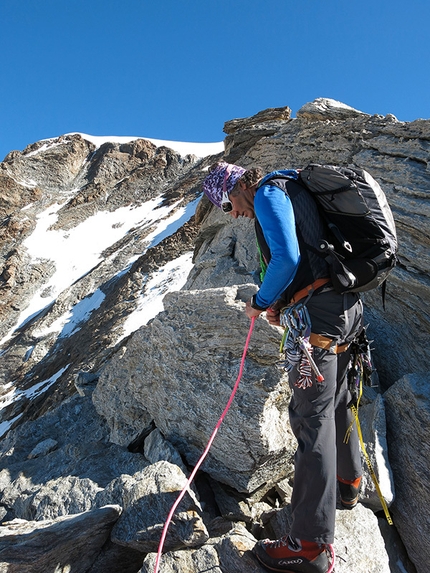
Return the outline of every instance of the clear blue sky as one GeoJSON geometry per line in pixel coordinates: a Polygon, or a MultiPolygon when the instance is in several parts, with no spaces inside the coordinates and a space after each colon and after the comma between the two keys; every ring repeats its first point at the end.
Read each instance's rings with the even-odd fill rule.
{"type": "Polygon", "coordinates": [[[21,149],[34,141],[76,131],[97,135],[139,136],[182,141],[210,142],[223,140],[223,122],[234,118],[251,116],[264,108],[290,106],[294,114],[302,105],[318,97],[329,97],[371,114],[391,113],[404,122],[430,117],[430,0],[37,0],[0,0],[0,160],[12,149],[21,149]]]}

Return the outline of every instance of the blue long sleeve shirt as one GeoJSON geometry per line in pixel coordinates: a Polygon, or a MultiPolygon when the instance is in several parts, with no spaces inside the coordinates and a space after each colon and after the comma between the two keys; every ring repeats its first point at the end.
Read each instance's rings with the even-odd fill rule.
{"type": "MultiPolygon", "coordinates": [[[[300,262],[300,252],[295,227],[295,219],[291,200],[280,188],[269,184],[265,185],[264,179],[255,196],[254,203],[255,215],[261,226],[267,244],[270,250],[271,256],[262,284],[256,296],[256,303],[260,306],[266,308],[273,304],[281,295],[293,280],[300,262]]],[[[280,171],[269,174],[266,178],[273,177],[277,173],[290,176],[295,179],[291,171],[280,171]]]]}

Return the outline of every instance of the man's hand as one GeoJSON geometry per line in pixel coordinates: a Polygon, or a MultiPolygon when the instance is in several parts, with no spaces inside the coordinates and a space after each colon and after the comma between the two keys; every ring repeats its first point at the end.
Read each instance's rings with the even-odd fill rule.
{"type": "Polygon", "coordinates": [[[280,312],[279,310],[275,310],[269,307],[266,311],[266,315],[268,322],[272,325],[276,326],[280,326],[280,312]]]}
{"type": "Polygon", "coordinates": [[[255,309],[251,306],[251,301],[247,301],[249,302],[246,302],[246,307],[245,311],[248,318],[258,317],[264,311],[255,309]]]}

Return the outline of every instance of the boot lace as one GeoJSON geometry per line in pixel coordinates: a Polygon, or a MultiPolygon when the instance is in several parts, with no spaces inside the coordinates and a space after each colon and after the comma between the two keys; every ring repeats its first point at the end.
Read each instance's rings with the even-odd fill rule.
{"type": "Polygon", "coordinates": [[[279,539],[272,541],[267,539],[264,543],[267,546],[274,549],[278,548],[282,546],[288,546],[289,536],[285,535],[287,536],[284,536],[279,539]]]}

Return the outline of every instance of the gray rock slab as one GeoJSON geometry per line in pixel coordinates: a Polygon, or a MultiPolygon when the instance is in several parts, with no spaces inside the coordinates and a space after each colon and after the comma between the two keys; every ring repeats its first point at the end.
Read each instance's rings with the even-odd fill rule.
{"type": "MultiPolygon", "coordinates": [[[[210,204],[205,215],[201,230],[195,241],[194,256],[194,265],[189,274],[183,290],[191,290],[223,287],[249,283],[253,281],[258,282],[259,278],[258,255],[255,240],[255,234],[253,222],[248,219],[233,220],[217,209],[210,204]]],[[[201,202],[201,211],[209,201],[204,196],[201,202]]]]}
{"type": "Polygon", "coordinates": [[[430,424],[430,375],[412,374],[405,376],[384,393],[386,404],[390,458],[396,486],[396,498],[392,508],[395,523],[410,557],[419,573],[425,573],[429,570],[430,554],[430,522],[427,509],[430,502],[428,483],[430,456],[430,446],[428,435],[430,424]]]}
{"type": "Polygon", "coordinates": [[[280,122],[289,120],[291,116],[291,109],[288,107],[283,107],[281,108],[268,108],[250,117],[235,119],[225,122],[223,130],[226,134],[231,134],[237,131],[241,131],[246,128],[255,126],[262,123],[275,121],[280,122]]]}
{"type": "Polygon", "coordinates": [[[18,520],[11,522],[0,527],[0,573],[44,573],[57,571],[79,573],[86,573],[93,563],[110,534],[112,528],[121,513],[121,508],[116,506],[109,506],[92,511],[41,522],[18,520]]]}
{"type": "Polygon", "coordinates": [[[146,459],[152,463],[155,463],[159,461],[167,461],[180,467],[185,473],[186,469],[185,466],[179,453],[168,440],[165,440],[158,428],[155,428],[146,438],[144,442],[144,455],[146,459]]]}
{"type": "MultiPolygon", "coordinates": [[[[128,343],[126,352],[115,355],[101,372],[92,398],[97,410],[108,422],[117,437],[116,428],[129,429],[129,436],[123,436],[124,444],[141,428],[137,409],[146,410],[166,439],[172,443],[191,465],[195,465],[202,454],[228,402],[239,373],[239,366],[251,323],[244,313],[244,303],[254,288],[246,285],[200,291],[182,291],[168,294],[164,299],[165,310],[148,325],[136,331],[128,343]]],[[[263,484],[272,483],[290,473],[292,456],[297,444],[288,424],[288,406],[290,391],[285,373],[276,365],[281,335],[278,328],[270,326],[264,318],[256,320],[240,385],[202,467],[212,477],[241,491],[253,491],[263,484]]]]}
{"type": "MultiPolygon", "coordinates": [[[[204,571],[209,571],[215,573],[262,573],[267,571],[258,564],[251,551],[256,541],[250,533],[242,525],[238,524],[223,537],[212,539],[200,549],[171,552],[167,552],[160,557],[160,572],[165,573],[200,573],[204,571]]],[[[157,555],[152,553],[146,557],[140,573],[153,573],[157,555]]]]}
{"type": "Polygon", "coordinates": [[[336,573],[383,573],[393,573],[385,547],[384,539],[378,527],[378,520],[372,511],[359,504],[353,511],[341,510],[336,510],[336,525],[334,546],[336,558],[336,563],[335,567],[336,573]]]}
{"type": "Polygon", "coordinates": [[[58,445],[58,441],[48,438],[35,446],[28,456],[29,459],[36,458],[36,457],[45,455],[56,449],[58,445]]]}
{"type": "Polygon", "coordinates": [[[93,503],[95,495],[115,478],[123,474],[133,474],[149,465],[142,454],[132,454],[124,447],[110,443],[108,439],[109,432],[105,422],[96,412],[89,396],[82,398],[76,395],[53,410],[35,420],[30,420],[10,432],[0,443],[0,502],[7,510],[6,519],[20,518],[33,520],[38,519],[54,518],[69,513],[76,513],[90,509],[93,503]],[[48,448],[44,455],[28,456],[48,440],[56,441],[55,449],[48,448]]]}
{"type": "MultiPolygon", "coordinates": [[[[180,468],[168,462],[156,462],[135,476],[122,476],[117,479],[98,495],[97,502],[100,506],[108,500],[112,503],[119,503],[124,509],[123,514],[113,530],[111,539],[114,543],[147,553],[157,549],[167,517],[187,481],[186,477],[180,468]]],[[[202,545],[208,538],[207,530],[201,518],[202,510],[199,502],[192,489],[188,489],[178,506],[168,530],[165,543],[166,550],[202,545]]]]}
{"type": "Polygon", "coordinates": [[[29,500],[29,513],[35,521],[50,519],[54,519],[60,516],[80,513],[92,509],[94,505],[94,501],[98,492],[103,490],[98,485],[88,478],[81,479],[74,476],[67,476],[49,481],[40,488],[29,500]]]}

